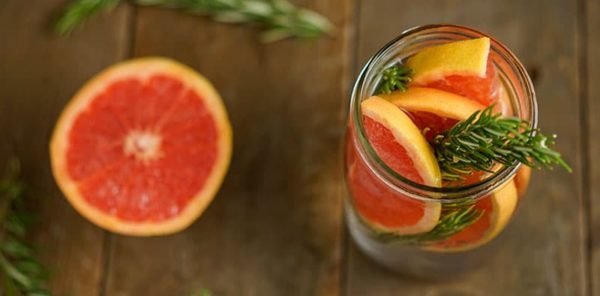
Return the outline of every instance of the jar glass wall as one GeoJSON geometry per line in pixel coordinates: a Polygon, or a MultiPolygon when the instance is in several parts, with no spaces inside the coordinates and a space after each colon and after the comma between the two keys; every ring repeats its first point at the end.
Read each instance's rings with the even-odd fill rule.
{"type": "MultiPolygon", "coordinates": [[[[501,167],[481,181],[466,186],[432,187],[416,183],[396,173],[379,158],[365,134],[361,102],[373,95],[381,77],[382,71],[388,67],[402,61],[427,47],[459,40],[478,38],[486,35],[473,29],[451,25],[430,25],[409,29],[385,46],[370,59],[360,73],[354,85],[348,111],[346,136],[344,141],[345,163],[344,169],[347,192],[345,203],[346,220],[351,235],[363,252],[383,265],[398,271],[419,276],[434,277],[446,275],[469,268],[480,263],[481,253],[490,250],[489,244],[506,226],[517,207],[520,197],[526,189],[530,170],[517,163],[501,167]],[[445,225],[467,218],[473,221],[463,229],[446,229],[445,225]],[[419,226],[434,223],[435,227],[426,232],[419,232],[419,226]],[[387,228],[388,222],[399,226],[393,229],[387,228]]],[[[495,68],[500,85],[498,99],[495,108],[507,116],[512,116],[527,120],[533,129],[537,124],[537,107],[532,83],[523,66],[510,50],[491,37],[489,59],[495,68]]]]}

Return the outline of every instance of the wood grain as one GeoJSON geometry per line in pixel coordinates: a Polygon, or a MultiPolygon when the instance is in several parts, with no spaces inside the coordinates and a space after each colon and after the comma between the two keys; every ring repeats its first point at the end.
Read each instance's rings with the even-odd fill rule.
{"type": "Polygon", "coordinates": [[[106,295],[186,295],[201,288],[207,288],[217,295],[338,295],[341,254],[341,184],[339,144],[342,130],[341,110],[347,87],[349,1],[328,2],[304,1],[302,5],[316,9],[332,19],[339,30],[331,37],[314,40],[292,40],[271,44],[260,44],[256,28],[219,24],[206,19],[165,10],[141,9],[138,14],[134,52],[136,56],[161,55],[176,59],[198,70],[213,82],[224,98],[234,129],[234,154],[231,167],[222,189],[213,203],[199,220],[184,232],[168,237],[142,239],[117,236],[114,240],[106,295]]]}
{"type": "Polygon", "coordinates": [[[514,51],[528,68],[538,73],[536,81],[541,126],[543,130],[559,134],[558,148],[576,171],[573,175],[560,170],[535,172],[529,192],[518,213],[500,239],[498,249],[490,258],[485,268],[443,282],[421,281],[394,275],[373,264],[351,244],[348,266],[348,295],[484,295],[583,295],[587,293],[585,242],[580,190],[581,167],[578,156],[580,151],[579,106],[577,91],[578,58],[577,47],[577,18],[575,1],[542,0],[528,1],[479,1],[434,0],[418,1],[381,0],[376,2],[360,1],[360,8],[358,42],[358,60],[360,65],[380,47],[404,29],[417,25],[431,23],[453,23],[475,27],[496,37],[514,51]]]}
{"type": "Polygon", "coordinates": [[[2,165],[12,156],[18,156],[22,163],[25,181],[31,186],[33,193],[39,196],[39,223],[33,232],[34,241],[41,249],[43,260],[53,271],[52,288],[57,295],[96,295],[102,268],[102,246],[104,232],[86,221],[75,212],[62,196],[54,182],[49,167],[48,143],[55,120],[62,108],[79,86],[103,67],[122,58],[125,49],[126,9],[120,8],[109,16],[99,18],[87,25],[84,32],[77,32],[68,38],[59,38],[50,30],[50,24],[67,1],[34,0],[30,1],[4,0],[0,2],[0,134],[4,135],[0,148],[0,158],[2,165]]]}
{"type": "Polygon", "coordinates": [[[591,295],[600,295],[600,164],[596,155],[600,148],[600,111],[600,84],[597,82],[600,78],[600,1],[590,0],[585,7],[586,9],[583,13],[583,17],[587,17],[585,26],[587,33],[583,38],[587,38],[586,41],[587,46],[583,54],[587,56],[582,60],[587,62],[587,66],[582,68],[588,71],[582,75],[585,80],[584,88],[587,86],[587,97],[588,107],[587,114],[588,124],[589,146],[587,158],[589,167],[589,175],[588,179],[590,188],[589,192],[590,202],[590,240],[591,271],[590,278],[592,285],[592,291],[591,295]]]}

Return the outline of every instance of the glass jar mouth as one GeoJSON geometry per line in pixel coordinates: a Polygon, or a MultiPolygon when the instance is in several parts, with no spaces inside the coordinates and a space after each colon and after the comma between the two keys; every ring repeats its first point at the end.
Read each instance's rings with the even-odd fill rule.
{"type": "MultiPolygon", "coordinates": [[[[380,72],[380,61],[388,55],[393,47],[407,38],[412,37],[418,41],[420,35],[433,34],[449,34],[455,37],[464,39],[468,38],[489,37],[491,42],[490,53],[494,52],[511,68],[523,89],[522,93],[529,105],[527,114],[529,125],[534,131],[537,126],[537,104],[533,84],[523,65],[509,49],[499,42],[485,33],[463,26],[444,24],[434,24],[413,27],[404,31],[398,36],[389,42],[374,55],[370,58],[360,72],[352,90],[350,109],[351,119],[354,123],[357,143],[353,143],[358,149],[358,156],[362,158],[372,172],[389,187],[403,194],[419,200],[447,203],[455,203],[480,198],[491,192],[511,179],[522,164],[516,160],[509,166],[503,166],[490,176],[479,182],[463,186],[441,187],[434,187],[415,182],[404,177],[393,170],[381,160],[367,138],[363,123],[362,113],[360,109],[360,102],[365,96],[362,89],[369,83],[373,71],[380,72]]],[[[380,79],[376,73],[375,80],[380,79]]]]}

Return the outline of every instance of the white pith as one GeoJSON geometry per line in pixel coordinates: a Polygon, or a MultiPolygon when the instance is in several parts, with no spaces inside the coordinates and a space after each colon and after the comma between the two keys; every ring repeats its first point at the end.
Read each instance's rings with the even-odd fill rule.
{"type": "Polygon", "coordinates": [[[125,155],[132,155],[137,159],[145,163],[155,160],[161,157],[162,155],[161,147],[162,137],[159,133],[150,131],[131,130],[127,135],[124,140],[123,148],[125,155]]]}

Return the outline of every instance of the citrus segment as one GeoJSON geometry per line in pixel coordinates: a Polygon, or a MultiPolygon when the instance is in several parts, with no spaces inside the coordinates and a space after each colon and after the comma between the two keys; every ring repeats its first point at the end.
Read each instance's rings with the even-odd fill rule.
{"type": "Polygon", "coordinates": [[[111,231],[132,235],[155,235],[172,233],[187,227],[200,215],[216,194],[227,170],[231,154],[231,127],[224,107],[218,94],[208,82],[196,72],[173,61],[161,58],[144,58],[115,65],[96,76],[76,94],[60,116],[51,141],[51,154],[53,173],[57,182],[67,198],[80,213],[94,223],[111,231]]]}
{"type": "Polygon", "coordinates": [[[387,95],[382,95],[382,97],[388,100],[408,113],[415,124],[421,131],[428,141],[432,141],[436,135],[451,128],[459,121],[467,118],[476,111],[484,109],[483,105],[462,96],[432,88],[420,87],[414,86],[403,92],[397,91],[387,95]]]}
{"type": "Polygon", "coordinates": [[[411,112],[406,111],[409,116],[420,130],[428,142],[433,142],[436,136],[445,131],[453,127],[459,121],[450,118],[444,117],[439,116],[433,113],[417,111],[411,112]]]}
{"type": "Polygon", "coordinates": [[[497,236],[505,227],[516,209],[518,198],[517,190],[513,181],[509,181],[504,187],[498,189],[490,196],[482,198],[475,203],[475,209],[482,212],[481,217],[472,224],[449,238],[434,244],[429,249],[442,252],[451,252],[464,251],[476,248],[485,244],[497,236]]]}
{"type": "Polygon", "coordinates": [[[399,174],[420,183],[431,186],[440,186],[441,178],[440,170],[431,148],[416,126],[407,115],[393,104],[386,100],[379,97],[374,96],[361,103],[362,112],[364,116],[372,120],[372,126],[368,120],[365,123],[365,130],[370,142],[381,159],[399,174]],[[406,159],[396,159],[397,155],[400,155],[411,160],[414,171],[405,172],[402,166],[406,159]],[[418,174],[409,174],[414,172],[418,174]]]}
{"type": "Polygon", "coordinates": [[[487,63],[490,45],[490,39],[486,37],[481,38],[457,41],[425,48],[407,60],[406,65],[413,70],[413,82],[417,84],[425,84],[452,75],[473,76],[482,78],[486,76],[487,63]]]}
{"type": "Polygon", "coordinates": [[[444,44],[425,48],[407,60],[406,65],[413,70],[412,85],[426,86],[458,94],[477,101],[487,106],[497,100],[499,88],[499,82],[496,76],[496,70],[490,58],[490,39],[486,37],[481,38],[451,42],[444,44]]]}
{"type": "Polygon", "coordinates": [[[393,190],[387,185],[381,182],[368,167],[368,166],[359,159],[351,166],[348,174],[350,189],[352,193],[354,207],[361,218],[361,220],[374,229],[385,232],[391,232],[403,235],[422,233],[430,231],[436,225],[439,218],[440,211],[440,207],[439,203],[428,203],[419,201],[403,195],[393,190]]]}
{"type": "MultiPolygon", "coordinates": [[[[440,172],[430,147],[417,128],[407,115],[390,102],[378,97],[371,97],[360,104],[364,116],[363,125],[369,142],[382,161],[397,173],[414,182],[439,187],[441,180],[440,172]]],[[[353,156],[354,162],[350,167],[349,182],[356,210],[362,219],[372,227],[381,231],[394,232],[398,234],[415,234],[429,231],[435,226],[439,217],[440,209],[439,203],[428,203],[415,200],[391,189],[374,175],[361,157],[353,156]]]]}
{"type": "Polygon", "coordinates": [[[495,66],[490,61],[488,64],[485,77],[462,75],[450,75],[438,80],[436,80],[423,84],[425,86],[434,88],[458,94],[474,100],[486,106],[488,106],[499,100],[500,84],[498,79],[497,79],[495,66]]]}

